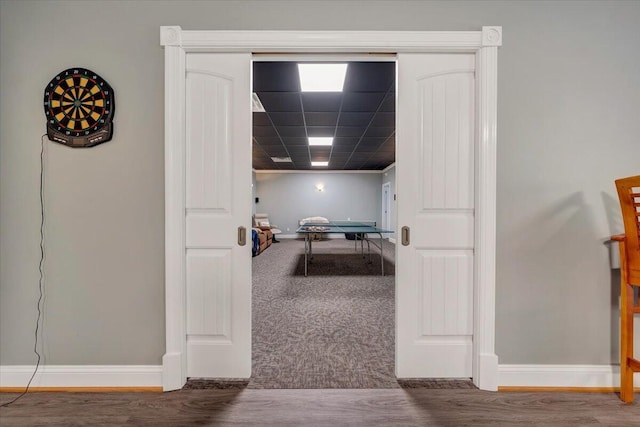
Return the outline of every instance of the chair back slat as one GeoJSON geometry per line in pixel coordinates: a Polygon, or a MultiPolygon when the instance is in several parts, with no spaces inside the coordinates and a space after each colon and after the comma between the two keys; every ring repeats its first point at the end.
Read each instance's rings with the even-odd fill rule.
{"type": "Polygon", "coordinates": [[[631,195],[633,207],[635,209],[636,215],[635,217],[636,221],[636,227],[638,232],[638,236],[640,236],[640,188],[634,188],[633,191],[634,191],[631,195]]]}
{"type": "Polygon", "coordinates": [[[626,259],[630,282],[636,285],[640,285],[640,175],[619,179],[615,181],[621,208],[625,233],[626,259]]]}

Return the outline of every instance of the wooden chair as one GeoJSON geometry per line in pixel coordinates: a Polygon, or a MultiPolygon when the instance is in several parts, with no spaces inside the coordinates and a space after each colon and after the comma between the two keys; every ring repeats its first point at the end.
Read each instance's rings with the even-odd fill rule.
{"type": "Polygon", "coordinates": [[[620,398],[625,402],[632,403],[634,398],[634,372],[640,372],[640,360],[634,358],[634,333],[633,328],[634,314],[640,313],[640,303],[636,305],[634,299],[634,287],[640,288],[640,175],[621,179],[615,181],[620,202],[625,234],[612,236],[612,240],[619,241],[621,272],[621,330],[620,398]]]}

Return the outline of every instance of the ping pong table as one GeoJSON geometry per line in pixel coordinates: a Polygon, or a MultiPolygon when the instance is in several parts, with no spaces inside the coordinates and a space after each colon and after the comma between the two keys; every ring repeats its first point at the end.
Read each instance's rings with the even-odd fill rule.
{"type": "Polygon", "coordinates": [[[308,270],[308,263],[313,258],[312,245],[312,235],[318,234],[351,234],[355,235],[355,248],[357,252],[357,242],[360,241],[361,245],[361,252],[364,258],[364,242],[366,241],[368,250],[369,262],[371,262],[371,243],[380,250],[381,260],[381,273],[384,277],[383,234],[395,232],[391,230],[386,230],[376,227],[375,222],[337,221],[333,221],[325,223],[306,223],[300,226],[296,232],[305,235],[305,276],[307,276],[308,270]],[[377,235],[379,244],[369,238],[369,234],[377,235]]]}

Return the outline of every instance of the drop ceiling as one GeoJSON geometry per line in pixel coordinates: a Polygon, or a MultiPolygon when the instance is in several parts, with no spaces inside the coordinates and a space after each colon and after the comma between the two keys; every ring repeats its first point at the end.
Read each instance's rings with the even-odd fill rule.
{"type": "Polygon", "coordinates": [[[253,87],[266,112],[253,112],[253,169],[260,170],[381,170],[395,162],[395,62],[349,62],[343,92],[301,92],[296,62],[254,62],[253,77],[253,87]],[[333,146],[309,146],[307,137],[334,137],[333,146]],[[311,167],[312,161],[329,161],[328,167],[311,167]],[[288,158],[292,162],[274,162],[273,158],[288,158]]]}

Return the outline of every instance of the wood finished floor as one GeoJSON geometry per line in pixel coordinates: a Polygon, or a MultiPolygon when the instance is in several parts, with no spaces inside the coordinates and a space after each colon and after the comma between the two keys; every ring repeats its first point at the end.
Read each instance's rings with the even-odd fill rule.
{"type": "MultiPolygon", "coordinates": [[[[331,389],[309,390],[243,390],[186,390],[164,393],[80,393],[52,392],[30,393],[9,407],[0,408],[0,423],[3,427],[14,426],[126,426],[130,425],[177,426],[411,426],[586,426],[596,425],[615,426],[640,426],[640,395],[634,404],[623,404],[615,393],[507,392],[488,392],[477,390],[446,390],[412,389],[341,390],[331,389]]],[[[18,395],[13,393],[1,393],[0,404],[18,395]]]]}

